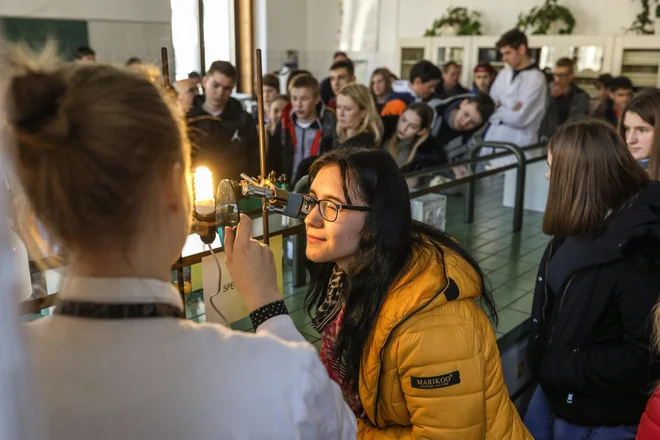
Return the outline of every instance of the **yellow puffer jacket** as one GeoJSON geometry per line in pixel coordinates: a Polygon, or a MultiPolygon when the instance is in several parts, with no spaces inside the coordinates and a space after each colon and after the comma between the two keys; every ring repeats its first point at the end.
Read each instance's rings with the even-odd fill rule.
{"type": "Polygon", "coordinates": [[[439,248],[417,245],[413,256],[421,270],[401,280],[386,299],[361,361],[359,392],[368,420],[359,420],[358,439],[512,439],[532,439],[510,399],[504,382],[495,334],[487,317],[474,300],[480,296],[481,288],[477,274],[467,262],[448,248],[439,248]]]}

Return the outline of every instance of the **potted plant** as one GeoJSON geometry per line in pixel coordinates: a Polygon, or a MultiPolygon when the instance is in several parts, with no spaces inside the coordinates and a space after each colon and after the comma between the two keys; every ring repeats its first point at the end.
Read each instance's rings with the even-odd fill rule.
{"type": "Polygon", "coordinates": [[[533,35],[546,35],[550,33],[568,34],[572,34],[574,28],[576,23],[573,15],[567,7],[558,5],[558,0],[546,0],[543,5],[532,8],[527,14],[521,13],[518,18],[518,22],[517,27],[523,31],[531,29],[533,35]],[[565,27],[559,26],[562,21],[565,27]]]}
{"type": "MultiPolygon", "coordinates": [[[[639,14],[636,15],[635,19],[631,25],[626,31],[628,32],[632,32],[638,35],[651,35],[655,33],[658,34],[657,30],[660,23],[660,5],[656,8],[655,13],[656,19],[654,24],[650,17],[650,12],[651,0],[641,0],[642,9],[639,14]]],[[[658,0],[653,0],[657,3],[658,3],[658,0]]]]}
{"type": "Polygon", "coordinates": [[[481,21],[480,23],[481,14],[476,11],[470,11],[464,7],[456,7],[450,6],[444,14],[440,18],[435,20],[431,28],[426,30],[425,36],[453,36],[458,35],[462,36],[469,35],[481,35],[481,21]]]}

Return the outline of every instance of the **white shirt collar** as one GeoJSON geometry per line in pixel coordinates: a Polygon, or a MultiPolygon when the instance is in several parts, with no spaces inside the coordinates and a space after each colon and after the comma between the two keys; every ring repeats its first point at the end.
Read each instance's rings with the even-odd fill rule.
{"type": "Polygon", "coordinates": [[[178,291],[172,284],[159,280],[148,278],[122,278],[64,277],[62,282],[59,294],[60,299],[86,301],[100,303],[122,303],[126,304],[145,303],[165,303],[183,309],[182,299],[178,291]]]}

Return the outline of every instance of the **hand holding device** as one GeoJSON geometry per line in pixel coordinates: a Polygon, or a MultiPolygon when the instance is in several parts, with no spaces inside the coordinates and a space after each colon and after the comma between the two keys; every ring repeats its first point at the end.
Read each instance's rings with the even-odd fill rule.
{"type": "Polygon", "coordinates": [[[251,237],[252,225],[252,219],[242,214],[236,231],[228,227],[225,230],[225,247],[226,263],[237,289],[251,312],[270,303],[283,299],[277,288],[277,277],[274,257],[269,247],[251,237]]]}

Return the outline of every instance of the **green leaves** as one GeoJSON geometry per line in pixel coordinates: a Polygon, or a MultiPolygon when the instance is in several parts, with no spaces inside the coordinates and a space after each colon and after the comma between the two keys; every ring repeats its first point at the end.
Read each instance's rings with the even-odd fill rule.
{"type": "MultiPolygon", "coordinates": [[[[655,33],[655,30],[653,26],[653,23],[650,19],[650,0],[641,0],[642,10],[639,14],[637,14],[635,19],[629,28],[626,29],[627,32],[633,32],[639,35],[650,35],[655,33]]],[[[660,17],[660,4],[656,8],[656,17],[660,17]]],[[[656,4],[660,2],[657,0],[653,0],[656,4]]]]}
{"type": "Polygon", "coordinates": [[[531,28],[533,35],[546,35],[554,22],[563,22],[565,26],[559,30],[559,34],[572,34],[574,28],[576,23],[575,19],[570,10],[566,7],[558,5],[558,0],[546,0],[542,6],[533,7],[527,14],[521,13],[518,18],[518,22],[517,27],[524,32],[531,28]]]}
{"type": "Polygon", "coordinates": [[[432,27],[426,30],[424,36],[436,36],[440,35],[441,29],[446,26],[458,26],[458,30],[457,35],[465,36],[468,35],[481,35],[481,13],[474,11],[470,11],[464,7],[459,7],[449,6],[446,12],[438,19],[434,20],[432,27]]]}

